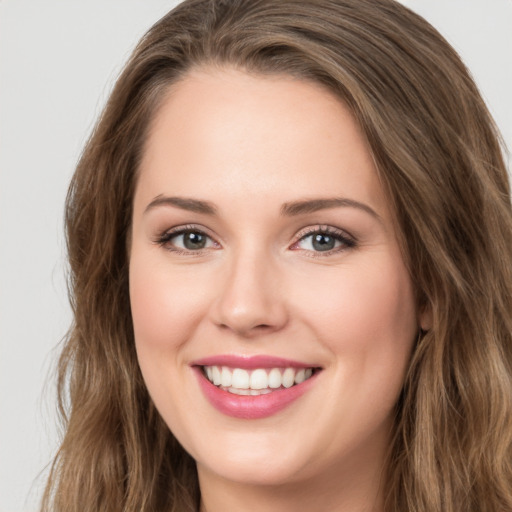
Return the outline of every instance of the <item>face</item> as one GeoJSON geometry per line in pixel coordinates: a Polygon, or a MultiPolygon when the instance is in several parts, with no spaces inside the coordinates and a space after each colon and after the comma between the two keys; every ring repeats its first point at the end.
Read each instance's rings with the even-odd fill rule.
{"type": "Polygon", "coordinates": [[[136,345],[140,367],[152,399],[169,428],[197,462],[200,478],[209,475],[232,481],[260,484],[297,482],[342,472],[352,475],[380,467],[388,444],[393,412],[419,325],[411,282],[399,249],[392,215],[366,142],[346,105],[319,85],[287,77],[263,77],[232,70],[196,69],[169,91],[153,122],[142,162],[134,200],[130,268],[130,292],[136,345]]]}

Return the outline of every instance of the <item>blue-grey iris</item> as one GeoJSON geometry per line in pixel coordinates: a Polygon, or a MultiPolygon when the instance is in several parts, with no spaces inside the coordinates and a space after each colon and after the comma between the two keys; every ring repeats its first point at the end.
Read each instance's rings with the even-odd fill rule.
{"type": "Polygon", "coordinates": [[[190,250],[196,250],[204,248],[206,244],[207,237],[199,233],[195,232],[185,232],[183,235],[183,243],[185,247],[190,250]]]}
{"type": "Polygon", "coordinates": [[[312,244],[314,249],[318,251],[327,251],[333,249],[335,245],[335,239],[331,236],[324,234],[318,233],[313,236],[312,244]]]}

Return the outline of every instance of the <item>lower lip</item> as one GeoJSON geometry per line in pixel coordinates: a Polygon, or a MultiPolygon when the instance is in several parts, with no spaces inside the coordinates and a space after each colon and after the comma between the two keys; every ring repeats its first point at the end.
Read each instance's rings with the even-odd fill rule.
{"type": "Polygon", "coordinates": [[[301,383],[285,389],[279,389],[270,393],[253,396],[249,395],[237,395],[221,389],[211,383],[204,375],[201,367],[194,367],[195,372],[202,390],[211,405],[224,414],[228,416],[245,419],[258,419],[271,416],[281,411],[303,395],[313,384],[316,379],[317,373],[314,373],[313,376],[301,383]]]}

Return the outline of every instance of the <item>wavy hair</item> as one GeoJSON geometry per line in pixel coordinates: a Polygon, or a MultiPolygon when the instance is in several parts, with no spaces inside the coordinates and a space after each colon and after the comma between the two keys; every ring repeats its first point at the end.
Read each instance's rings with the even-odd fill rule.
{"type": "Polygon", "coordinates": [[[386,510],[396,512],[512,512],[512,218],[508,180],[499,134],[470,74],[449,44],[424,19],[392,0],[186,0],[156,23],[141,40],[122,72],[78,163],[67,197],[66,222],[70,270],[70,298],[75,317],[59,362],[58,387],[60,412],[64,423],[64,437],[52,467],[42,505],[44,512],[103,512],[198,511],[200,494],[194,462],[178,443],[157,412],[144,385],[136,358],[128,289],[128,246],[134,190],[148,128],[168,88],[193,68],[205,65],[229,66],[265,75],[289,75],[323,84],[349,106],[366,137],[394,212],[404,257],[414,283],[418,308],[430,308],[433,328],[422,335],[415,348],[396,411],[396,425],[386,475],[386,510]]]}

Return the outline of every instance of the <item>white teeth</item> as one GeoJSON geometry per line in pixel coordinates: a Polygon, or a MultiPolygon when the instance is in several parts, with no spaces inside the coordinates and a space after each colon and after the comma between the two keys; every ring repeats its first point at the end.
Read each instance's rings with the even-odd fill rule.
{"type": "Polygon", "coordinates": [[[237,368],[233,370],[232,377],[232,381],[231,386],[240,389],[249,389],[250,385],[249,378],[249,374],[246,370],[237,368]]]}
{"type": "Polygon", "coordinates": [[[300,369],[296,374],[294,380],[296,384],[299,384],[305,380],[305,369],[300,369]]]}
{"type": "Polygon", "coordinates": [[[268,379],[269,383],[269,387],[275,389],[281,387],[282,383],[282,378],[280,370],[276,368],[274,368],[269,372],[268,379]]]}
{"type": "Polygon", "coordinates": [[[220,384],[225,387],[230,387],[232,383],[232,374],[228,368],[226,367],[222,367],[221,374],[221,382],[220,384]]]}
{"type": "Polygon", "coordinates": [[[212,373],[213,381],[212,381],[214,385],[220,385],[221,383],[221,373],[218,367],[214,366],[212,369],[212,373]]]}
{"type": "Polygon", "coordinates": [[[282,379],[282,383],[283,387],[288,388],[289,388],[294,384],[295,374],[295,370],[292,368],[286,368],[283,374],[282,379]]]}
{"type": "Polygon", "coordinates": [[[295,368],[291,367],[285,368],[259,369],[249,370],[238,368],[231,368],[224,366],[220,367],[216,366],[205,366],[204,371],[206,376],[214,385],[219,386],[232,393],[242,395],[255,395],[270,393],[273,389],[284,388],[289,388],[294,385],[299,384],[310,378],[313,374],[313,368],[295,368]]]}
{"type": "Polygon", "coordinates": [[[251,389],[250,391],[250,395],[255,396],[262,394],[266,394],[266,393],[270,392],[270,390],[264,389],[259,390],[251,389]]]}
{"type": "Polygon", "coordinates": [[[252,372],[250,379],[250,388],[254,390],[259,390],[264,389],[268,387],[268,377],[266,371],[263,369],[257,369],[252,372]]]}
{"type": "Polygon", "coordinates": [[[231,387],[227,389],[229,390],[228,391],[234,394],[241,395],[250,395],[251,391],[252,390],[246,389],[240,389],[235,387],[231,387]]]}

